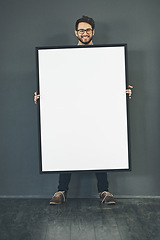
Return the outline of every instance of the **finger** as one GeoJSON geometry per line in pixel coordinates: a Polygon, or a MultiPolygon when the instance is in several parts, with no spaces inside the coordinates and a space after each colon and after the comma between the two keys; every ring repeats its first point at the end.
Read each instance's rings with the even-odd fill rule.
{"type": "Polygon", "coordinates": [[[35,97],[34,100],[35,104],[37,104],[37,99],[35,97]]]}
{"type": "Polygon", "coordinates": [[[35,97],[39,98],[40,96],[41,95],[36,93],[38,92],[36,92],[34,93],[35,97]]]}
{"type": "Polygon", "coordinates": [[[131,99],[132,91],[129,89],[127,89],[126,92],[128,95],[129,99],[131,99]]]}
{"type": "Polygon", "coordinates": [[[133,86],[132,85],[128,85],[128,88],[133,88],[133,86]]]}
{"type": "Polygon", "coordinates": [[[129,88],[128,90],[127,88],[126,93],[131,94],[132,92],[129,88]]]}
{"type": "Polygon", "coordinates": [[[35,97],[34,95],[34,101],[36,105],[37,103],[37,92],[34,93],[35,97]]]}

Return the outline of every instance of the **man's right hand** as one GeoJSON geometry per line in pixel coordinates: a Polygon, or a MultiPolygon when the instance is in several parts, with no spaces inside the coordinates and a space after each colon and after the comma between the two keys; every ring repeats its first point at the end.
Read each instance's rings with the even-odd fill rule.
{"type": "Polygon", "coordinates": [[[37,103],[37,101],[40,97],[39,93],[38,95],[37,92],[34,92],[34,101],[36,105],[37,103]]]}

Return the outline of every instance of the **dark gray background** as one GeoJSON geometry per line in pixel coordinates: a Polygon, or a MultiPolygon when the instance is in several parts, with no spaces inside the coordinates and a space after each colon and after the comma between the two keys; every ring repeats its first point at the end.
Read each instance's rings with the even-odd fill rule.
{"type": "MultiPolygon", "coordinates": [[[[160,176],[159,172],[160,164],[159,158],[160,140],[160,126],[159,122],[160,112],[159,104],[160,72],[159,61],[160,51],[160,47],[159,43],[160,37],[159,31],[160,27],[160,0],[95,0],[67,1],[63,0],[59,1],[49,0],[0,0],[0,95],[1,105],[0,112],[1,113],[0,124],[0,196],[33,196],[49,197],[57,190],[58,180],[58,174],[39,174],[38,119],[38,108],[33,101],[33,93],[37,88],[35,46],[48,46],[71,45],[78,44],[74,34],[74,26],[76,19],[80,17],[84,14],[93,17],[96,22],[96,34],[94,40],[94,44],[103,44],[128,43],[128,63],[129,83],[134,84],[134,90],[133,97],[129,104],[131,150],[132,172],[109,172],[110,191],[117,196],[156,196],[160,195],[160,176]]],[[[93,197],[97,196],[96,180],[93,173],[73,173],[70,185],[69,197],[93,197]]],[[[77,65],[77,75],[79,73],[77,65]]]]}

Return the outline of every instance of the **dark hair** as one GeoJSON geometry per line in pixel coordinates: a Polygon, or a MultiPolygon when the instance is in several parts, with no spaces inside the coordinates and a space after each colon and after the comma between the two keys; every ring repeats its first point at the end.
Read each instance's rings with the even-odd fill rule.
{"type": "Polygon", "coordinates": [[[85,22],[91,25],[93,30],[95,29],[95,21],[91,18],[87,16],[82,16],[82,18],[81,18],[76,21],[75,28],[76,32],[78,29],[78,24],[82,22],[85,22]]]}

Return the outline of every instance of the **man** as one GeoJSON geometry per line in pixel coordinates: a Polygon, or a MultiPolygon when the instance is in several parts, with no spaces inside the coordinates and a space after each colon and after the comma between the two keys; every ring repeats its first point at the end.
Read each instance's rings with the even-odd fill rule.
{"type": "MultiPolygon", "coordinates": [[[[83,16],[83,17],[77,20],[75,26],[75,34],[78,39],[78,45],[92,45],[93,43],[93,39],[95,32],[95,23],[93,19],[89,17],[85,16],[83,16]]],[[[95,173],[97,180],[97,186],[100,198],[101,203],[111,204],[115,204],[116,202],[113,196],[109,191],[108,188],[108,184],[107,173],[105,172],[97,172],[95,173]]],[[[61,204],[65,202],[67,197],[67,192],[69,188],[69,185],[71,177],[71,173],[62,173],[59,175],[59,179],[58,192],[55,193],[50,201],[50,204],[61,204]]],[[[129,85],[129,89],[126,90],[126,93],[129,94],[129,98],[131,99],[131,94],[132,94],[131,90],[132,86],[129,85]]],[[[38,96],[36,92],[35,93],[34,100],[36,105],[38,100],[40,96],[39,94],[38,96]]]]}

